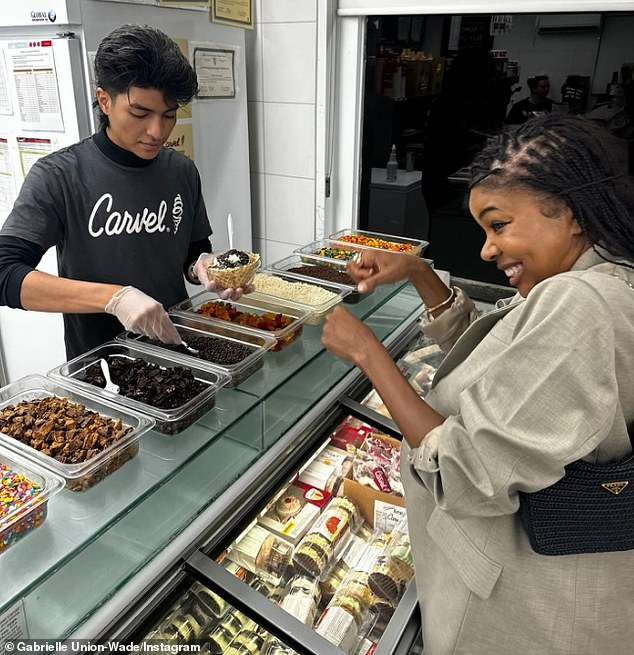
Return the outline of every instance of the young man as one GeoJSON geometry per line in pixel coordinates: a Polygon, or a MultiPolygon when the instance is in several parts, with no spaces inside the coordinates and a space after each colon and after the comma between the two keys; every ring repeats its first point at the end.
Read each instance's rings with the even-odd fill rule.
{"type": "MultiPolygon", "coordinates": [[[[37,160],[27,176],[15,204],[0,233],[0,303],[10,307],[49,312],[64,312],[66,354],[70,359],[114,337],[123,327],[167,343],[180,343],[180,338],[165,309],[187,296],[184,278],[198,284],[197,270],[207,289],[215,289],[204,273],[207,254],[211,249],[211,230],[203,200],[200,177],[194,163],[181,154],[162,147],[174,127],[179,106],[190,101],[198,91],[196,74],[175,43],[162,32],[149,26],[123,25],[103,39],[95,56],[96,102],[102,127],[99,132],[80,142],[37,160]],[[43,255],[51,246],[57,246],[59,277],[35,270],[43,255]]],[[[240,297],[242,289],[223,291],[223,297],[240,297]]]]}
{"type": "Polygon", "coordinates": [[[531,117],[552,112],[553,101],[548,96],[550,89],[550,84],[548,76],[544,75],[538,75],[526,80],[530,90],[530,96],[520,101],[514,103],[506,119],[506,123],[511,124],[523,124],[531,117]]]}

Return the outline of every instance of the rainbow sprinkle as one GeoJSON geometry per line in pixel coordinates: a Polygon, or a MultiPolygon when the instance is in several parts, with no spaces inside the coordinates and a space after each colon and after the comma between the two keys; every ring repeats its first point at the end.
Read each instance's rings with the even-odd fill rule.
{"type": "Polygon", "coordinates": [[[41,504],[38,498],[43,490],[41,486],[33,482],[20,473],[10,468],[4,464],[0,464],[0,552],[20,539],[31,530],[41,525],[46,515],[46,504],[41,504]]]}

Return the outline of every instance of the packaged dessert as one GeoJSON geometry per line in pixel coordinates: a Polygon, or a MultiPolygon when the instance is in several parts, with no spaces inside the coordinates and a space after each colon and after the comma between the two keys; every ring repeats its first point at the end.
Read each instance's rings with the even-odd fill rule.
{"type": "Polygon", "coordinates": [[[361,404],[366,407],[372,410],[385,417],[391,419],[391,415],[377,391],[374,388],[362,399],[361,404]]]}
{"type": "Polygon", "coordinates": [[[170,315],[177,314],[222,327],[229,325],[241,331],[262,336],[272,337],[277,341],[270,351],[278,351],[292,342],[301,334],[303,325],[311,312],[304,306],[255,293],[248,294],[237,301],[224,301],[216,292],[204,291],[173,306],[170,310],[170,315]]]}
{"type": "Polygon", "coordinates": [[[199,608],[198,612],[207,616],[209,622],[214,618],[221,618],[227,612],[228,604],[223,598],[200,583],[196,581],[192,585],[189,592],[190,601],[192,605],[199,608]]]}
{"type": "Polygon", "coordinates": [[[177,643],[185,643],[199,639],[202,635],[202,627],[192,615],[182,611],[179,608],[172,611],[160,624],[155,631],[146,637],[145,640],[156,639],[177,643]]]}
{"type": "Polygon", "coordinates": [[[333,596],[319,619],[317,626],[317,632],[321,634],[347,652],[355,652],[360,640],[368,635],[375,623],[376,619],[375,613],[370,609],[375,602],[375,596],[368,583],[368,573],[355,567],[349,571],[337,587],[333,596]]]}
{"type": "Polygon", "coordinates": [[[262,655],[296,655],[296,651],[286,645],[278,639],[269,634],[264,642],[262,649],[262,655]]]}
{"type": "Polygon", "coordinates": [[[179,434],[215,406],[215,395],[231,378],[222,371],[192,364],[184,365],[182,358],[175,358],[167,351],[144,349],[132,344],[112,341],[103,344],[50,371],[49,375],[89,394],[108,399],[113,402],[154,419],[156,430],[166,434],[179,434]],[[101,366],[102,359],[107,362],[113,382],[121,387],[117,394],[103,390],[106,383],[101,366]]]}
{"type": "Polygon", "coordinates": [[[388,600],[394,603],[398,601],[404,591],[408,579],[404,577],[401,567],[396,564],[387,554],[383,554],[376,559],[372,567],[368,576],[368,584],[373,593],[377,596],[388,600]]]}
{"type": "Polygon", "coordinates": [[[327,465],[334,466],[339,477],[351,477],[352,472],[353,460],[352,454],[345,450],[338,448],[332,444],[325,446],[317,455],[315,459],[327,465]]]}
{"type": "Polygon", "coordinates": [[[264,641],[264,637],[253,629],[240,631],[230,643],[228,648],[224,651],[225,655],[258,655],[262,648],[264,641]]]}
{"type": "Polygon", "coordinates": [[[390,537],[390,542],[387,549],[387,553],[392,565],[398,570],[400,577],[407,581],[414,576],[414,566],[406,514],[392,531],[390,537]]]}
{"type": "Polygon", "coordinates": [[[342,591],[334,596],[319,618],[315,628],[316,632],[347,653],[354,653],[358,647],[361,640],[370,633],[375,622],[375,618],[373,614],[368,608],[364,607],[364,603],[357,598],[346,594],[342,591]]]}
{"type": "Polygon", "coordinates": [[[302,488],[292,484],[275,497],[264,513],[258,517],[258,522],[274,533],[278,534],[294,545],[303,537],[316,519],[320,512],[320,508],[306,497],[307,492],[302,488]]]}
{"type": "Polygon", "coordinates": [[[270,580],[275,584],[279,584],[279,580],[283,577],[290,562],[293,549],[291,544],[260,525],[255,524],[246,530],[228,549],[228,556],[234,563],[244,567],[264,579],[270,580]]]}
{"type": "Polygon", "coordinates": [[[354,454],[358,448],[360,448],[367,436],[372,435],[373,427],[352,416],[348,416],[338,425],[330,436],[331,444],[336,447],[349,453],[354,454]]]}
{"type": "Polygon", "coordinates": [[[359,517],[357,507],[346,497],[337,497],[332,499],[310,530],[297,547],[293,555],[293,561],[297,571],[316,578],[322,578],[326,575],[331,564],[343,551],[354,529],[358,525],[359,517]]]}
{"type": "Polygon", "coordinates": [[[299,479],[293,481],[293,486],[301,490],[305,499],[310,503],[318,508],[321,513],[330,501],[332,494],[329,492],[318,488],[299,479]]]}
{"type": "Polygon", "coordinates": [[[64,480],[59,476],[0,446],[0,554],[4,551],[44,523],[47,515],[48,503],[64,486],[64,480]]]}
{"type": "Polygon", "coordinates": [[[306,625],[312,626],[314,622],[321,594],[318,580],[311,577],[301,575],[297,575],[292,578],[286,587],[286,591],[279,606],[306,625]]]}
{"type": "Polygon", "coordinates": [[[341,481],[342,477],[338,472],[336,466],[324,463],[318,459],[314,459],[305,467],[299,472],[299,481],[319,489],[332,495],[336,495],[338,487],[341,481]]]}
{"type": "Polygon", "coordinates": [[[237,633],[232,632],[230,629],[223,625],[218,625],[205,637],[208,645],[209,651],[212,655],[220,655],[224,653],[237,633]]]}
{"type": "Polygon", "coordinates": [[[358,483],[382,492],[399,496],[404,496],[400,474],[400,442],[378,432],[374,432],[365,439],[363,444],[355,453],[352,469],[352,478],[358,483]]]}
{"type": "Polygon", "coordinates": [[[226,288],[236,288],[243,287],[251,282],[260,264],[260,255],[257,253],[240,251],[235,249],[231,249],[222,253],[214,253],[210,256],[207,268],[207,277],[221,287],[226,288]]]}
{"type": "Polygon", "coordinates": [[[10,450],[57,474],[65,480],[67,489],[84,492],[138,454],[138,439],[155,425],[153,420],[103,399],[94,397],[68,384],[38,375],[30,375],[0,389],[0,443],[10,450]],[[44,419],[45,432],[24,429],[28,421],[39,421],[44,419]]]}

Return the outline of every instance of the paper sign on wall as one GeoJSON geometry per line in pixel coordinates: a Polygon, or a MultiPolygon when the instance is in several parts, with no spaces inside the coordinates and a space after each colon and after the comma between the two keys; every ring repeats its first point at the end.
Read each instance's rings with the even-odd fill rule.
{"type": "Polygon", "coordinates": [[[202,45],[196,45],[193,50],[192,63],[198,77],[199,91],[197,96],[198,100],[221,99],[232,99],[236,97],[235,84],[235,74],[234,70],[235,50],[231,48],[206,47],[202,45]]]}
{"type": "Polygon", "coordinates": [[[17,142],[22,172],[25,177],[35,162],[42,157],[52,152],[54,148],[51,139],[46,138],[24,137],[17,137],[17,142]]]}
{"type": "Polygon", "coordinates": [[[0,213],[8,212],[12,207],[16,198],[16,192],[11,155],[7,138],[0,137],[0,213]]]}
{"type": "Polygon", "coordinates": [[[58,83],[53,51],[53,42],[49,39],[10,42],[8,46],[11,57],[11,67],[17,92],[19,113],[23,129],[64,132],[64,128],[59,97],[58,83]]]}

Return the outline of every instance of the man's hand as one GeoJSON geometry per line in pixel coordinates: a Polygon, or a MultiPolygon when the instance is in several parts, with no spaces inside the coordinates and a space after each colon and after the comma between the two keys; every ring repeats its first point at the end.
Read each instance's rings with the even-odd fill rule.
{"type": "Polygon", "coordinates": [[[105,307],[106,312],[115,316],[126,329],[169,344],[180,344],[182,339],[162,305],[157,301],[135,287],[126,286],[115,293],[105,307]]]}
{"type": "Polygon", "coordinates": [[[251,293],[255,290],[255,286],[251,284],[236,288],[226,288],[218,286],[215,281],[209,279],[207,268],[213,261],[214,257],[208,253],[201,253],[193,267],[193,272],[206,290],[217,293],[221,299],[226,300],[231,299],[237,301],[245,294],[251,293]]]}

